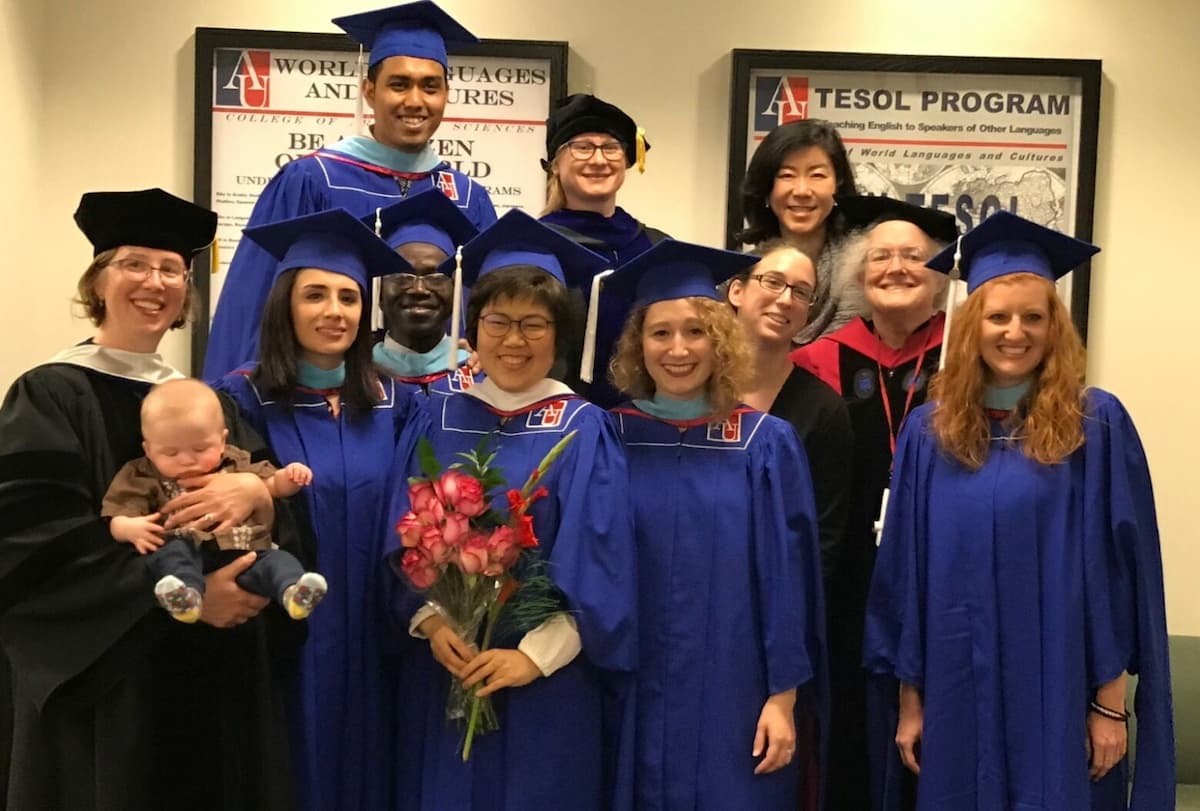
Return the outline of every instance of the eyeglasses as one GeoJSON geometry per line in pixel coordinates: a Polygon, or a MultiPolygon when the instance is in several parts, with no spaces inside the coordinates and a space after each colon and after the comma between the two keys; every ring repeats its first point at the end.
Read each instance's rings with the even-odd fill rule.
{"type": "Polygon", "coordinates": [[[485,333],[494,338],[503,338],[508,335],[513,325],[517,326],[519,333],[527,340],[538,340],[546,335],[550,327],[554,322],[541,316],[531,315],[518,320],[499,314],[494,313],[481,317],[480,322],[485,333]]]}
{"type": "Polygon", "coordinates": [[[568,142],[564,145],[569,151],[572,158],[579,161],[586,161],[591,159],[598,149],[606,160],[615,161],[624,157],[625,153],[623,145],[617,141],[611,141],[600,144],[582,140],[574,140],[568,142]]]}
{"type": "Polygon", "coordinates": [[[868,263],[877,266],[890,266],[894,258],[898,256],[902,267],[909,270],[918,269],[924,267],[928,259],[920,250],[913,248],[904,248],[897,251],[886,249],[873,249],[868,251],[866,257],[868,263]]]}
{"type": "Polygon", "coordinates": [[[387,276],[386,280],[389,284],[402,291],[414,288],[419,284],[423,285],[426,290],[441,292],[449,291],[453,284],[452,278],[444,273],[435,272],[422,275],[407,273],[400,273],[387,276]]]}
{"type": "Polygon", "coordinates": [[[137,257],[127,257],[113,261],[109,264],[114,266],[132,278],[140,282],[147,281],[152,271],[157,271],[162,284],[167,287],[180,287],[187,283],[190,277],[190,271],[181,264],[173,263],[165,263],[157,266],[137,257]]]}
{"type": "Polygon", "coordinates": [[[804,285],[788,284],[783,277],[777,274],[761,273],[763,274],[752,274],[750,278],[755,280],[767,292],[776,296],[789,289],[792,300],[797,303],[808,304],[813,300],[814,291],[804,285]]]}

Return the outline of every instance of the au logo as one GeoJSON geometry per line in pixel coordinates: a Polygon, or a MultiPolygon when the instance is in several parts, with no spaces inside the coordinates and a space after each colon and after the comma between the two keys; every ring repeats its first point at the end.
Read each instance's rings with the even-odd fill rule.
{"type": "Polygon", "coordinates": [[[465,391],[470,388],[474,383],[473,372],[467,367],[460,367],[449,374],[447,379],[448,385],[451,391],[460,392],[465,391]]]}
{"type": "Polygon", "coordinates": [[[270,52],[259,50],[227,49],[216,49],[214,53],[215,67],[214,104],[218,106],[257,108],[268,108],[270,101],[270,52]]]}
{"type": "Polygon", "coordinates": [[[530,412],[527,417],[526,427],[533,428],[544,428],[557,427],[561,425],[566,409],[566,400],[560,400],[548,403],[541,408],[530,412]]]}
{"type": "Polygon", "coordinates": [[[714,442],[735,443],[741,441],[741,414],[734,413],[726,421],[709,423],[708,428],[708,440],[714,442]]]}
{"type": "Polygon", "coordinates": [[[452,173],[443,171],[437,172],[436,186],[446,197],[453,201],[458,202],[460,198],[457,188],[456,178],[452,173]]]}
{"type": "Polygon", "coordinates": [[[757,132],[767,132],[782,124],[808,118],[809,92],[809,82],[808,77],[775,75],[756,76],[755,89],[754,129],[757,132]]]}

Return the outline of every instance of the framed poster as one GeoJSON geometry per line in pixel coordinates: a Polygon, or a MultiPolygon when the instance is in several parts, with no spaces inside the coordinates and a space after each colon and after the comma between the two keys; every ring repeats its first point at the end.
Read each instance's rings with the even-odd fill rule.
{"type": "MultiPolygon", "coordinates": [[[[201,313],[192,330],[192,371],[200,370],[208,341],[210,321],[241,232],[263,187],[285,163],[355,133],[359,112],[359,45],[344,35],[229,29],[196,29],[194,200],[218,212],[217,262],[199,260],[195,266],[213,268],[213,272],[196,274],[201,313]]],[[[545,122],[551,103],[566,94],[567,43],[489,39],[477,45],[455,48],[450,53],[449,102],[432,144],[444,160],[486,187],[499,215],[514,206],[537,214],[545,202],[545,175],[538,162],[545,152],[545,122]]],[[[363,132],[371,120],[371,109],[363,106],[363,132]]]]}
{"type": "MultiPolygon", "coordinates": [[[[1099,60],[1024,59],[737,50],[733,52],[732,96],[726,240],[729,247],[736,247],[734,235],[743,225],[740,190],[744,171],[757,145],[777,125],[814,117],[831,122],[843,137],[861,194],[880,194],[954,213],[963,232],[1001,208],[1082,239],[1091,239],[1094,202],[1101,73],[1099,60]]],[[[1091,270],[1085,264],[1059,283],[1082,335],[1086,335],[1091,270]]]]}

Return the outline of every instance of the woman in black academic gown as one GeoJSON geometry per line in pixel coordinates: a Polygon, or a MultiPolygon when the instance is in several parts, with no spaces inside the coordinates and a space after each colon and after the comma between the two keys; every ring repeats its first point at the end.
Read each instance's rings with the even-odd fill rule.
{"type": "MultiPolygon", "coordinates": [[[[611,259],[610,270],[625,264],[667,236],[662,232],[644,225],[617,205],[617,195],[624,183],[627,169],[636,165],[644,172],[645,153],[650,147],[632,118],[616,106],[587,94],[576,94],[563,99],[547,119],[547,157],[542,163],[548,174],[547,205],[539,221],[585,247],[611,259]]],[[[616,300],[604,295],[603,317],[597,325],[596,354],[591,383],[580,385],[577,357],[569,357],[565,381],[600,406],[610,407],[624,398],[607,382],[606,369],[628,312],[616,300]]]]}
{"type": "Polygon", "coordinates": [[[844,534],[850,489],[853,437],[848,410],[844,402],[830,386],[805,369],[796,366],[789,356],[793,339],[807,324],[816,285],[815,266],[806,254],[782,241],[765,244],[759,263],[733,277],[726,295],[744,329],[752,355],[748,387],[741,393],[744,403],[785,420],[795,429],[804,446],[812,475],[819,524],[822,564],[826,587],[844,534]]]}
{"type": "Polygon", "coordinates": [[[929,378],[938,368],[945,317],[940,309],[948,277],[925,267],[925,262],[957,235],[954,216],[883,197],[838,197],[838,207],[849,225],[862,231],[848,239],[844,255],[842,290],[865,300],[869,314],[792,353],[796,363],[826,381],[847,403],[854,436],[853,471],[845,535],[826,594],[833,703],[829,763],[826,776],[830,808],[868,808],[868,747],[891,746],[892,729],[868,712],[866,675],[861,665],[865,603],[876,553],[874,525],[889,478],[896,438],[909,412],[925,401],[929,378]]]}
{"type": "MultiPolygon", "coordinates": [[[[66,350],[16,379],[0,410],[0,641],[7,664],[0,676],[0,728],[12,722],[12,742],[0,741],[0,763],[8,763],[8,809],[156,809],[186,807],[279,809],[292,807],[286,735],[271,664],[290,641],[267,631],[275,614],[281,634],[289,621],[262,598],[240,589],[233,578],[253,562],[253,553],[242,555],[209,575],[200,624],[174,623],[155,603],[145,556],[112,539],[99,507],[110,481],[123,464],[142,454],[139,405],[153,383],[184,376],[164,362],[156,349],[166,330],[185,326],[192,297],[190,259],[213,240],[217,215],[159,190],[85,194],[74,218],[95,248],[95,258],[79,282],[79,299],[97,329],[94,339],[66,350]]],[[[168,526],[187,524],[209,530],[241,523],[254,512],[272,509],[265,487],[255,474],[224,474],[202,482],[170,503],[168,526]]],[[[222,400],[231,442],[262,458],[262,439],[240,423],[231,402],[222,400]]],[[[277,542],[297,552],[294,523],[283,505],[276,515],[277,542]]]]}

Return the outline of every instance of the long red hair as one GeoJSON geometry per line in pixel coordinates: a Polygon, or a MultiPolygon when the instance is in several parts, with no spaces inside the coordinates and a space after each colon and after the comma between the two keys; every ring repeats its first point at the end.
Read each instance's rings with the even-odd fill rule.
{"type": "Polygon", "coordinates": [[[981,355],[980,342],[987,291],[999,285],[1009,285],[1033,280],[1043,288],[1048,299],[1049,323],[1045,356],[1036,371],[1031,390],[1008,424],[1014,435],[1020,437],[1023,454],[1041,464],[1058,464],[1083,444],[1084,382],[1086,367],[1085,348],[1052,282],[1028,272],[1002,276],[980,285],[957,310],[951,327],[945,367],[931,382],[930,397],[935,402],[931,426],[944,450],[970,469],[978,470],[986,460],[991,432],[983,406],[987,369],[981,355]]]}

